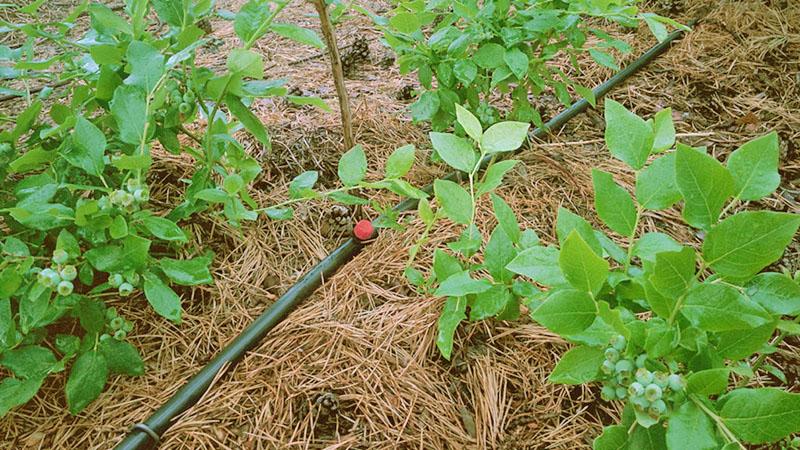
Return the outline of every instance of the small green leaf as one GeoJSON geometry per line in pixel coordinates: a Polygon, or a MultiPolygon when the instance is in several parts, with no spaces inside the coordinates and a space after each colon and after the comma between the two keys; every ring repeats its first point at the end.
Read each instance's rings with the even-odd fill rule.
{"type": "Polygon", "coordinates": [[[720,275],[737,279],[747,279],[779,259],[797,231],[800,226],[800,215],[767,211],[746,211],[734,215],[725,219],[709,231],[702,248],[704,261],[720,275]]]}
{"type": "Polygon", "coordinates": [[[342,156],[338,164],[338,176],[345,186],[354,186],[360,183],[365,178],[367,167],[367,162],[365,153],[361,145],[356,145],[342,156]]]}
{"type": "Polygon", "coordinates": [[[775,388],[761,388],[759,389],[736,389],[720,399],[721,407],[719,414],[724,424],[738,437],[748,443],[757,444],[775,442],[787,436],[800,430],[800,394],[791,393],[775,388]]]}
{"type": "Polygon", "coordinates": [[[694,325],[706,331],[717,332],[754,328],[765,324],[772,320],[769,314],[757,304],[744,298],[736,288],[729,285],[703,283],[695,286],[687,294],[680,312],[694,325]]]}
{"type": "Polygon", "coordinates": [[[511,240],[504,229],[498,225],[493,231],[484,251],[484,264],[494,280],[497,282],[510,282],[514,274],[506,269],[506,265],[516,256],[516,251],[511,240]]]}
{"type": "Polygon", "coordinates": [[[243,104],[239,98],[229,93],[225,98],[225,102],[229,110],[253,136],[268,150],[271,148],[271,139],[269,133],[264,125],[261,121],[248,107],[243,104]]]}
{"type": "Polygon", "coordinates": [[[198,257],[190,259],[179,260],[168,258],[162,258],[157,262],[167,276],[173,283],[186,286],[190,286],[204,284],[212,284],[213,280],[209,271],[210,257],[198,257]]]}
{"type": "Polygon", "coordinates": [[[556,227],[556,233],[561,246],[567,238],[573,231],[577,231],[593,251],[598,255],[602,255],[602,247],[595,234],[595,232],[590,223],[581,217],[562,207],[558,208],[556,227]]]}
{"type": "Polygon", "coordinates": [[[476,294],[470,304],[470,320],[475,321],[482,320],[499,314],[509,302],[513,301],[513,296],[506,286],[502,285],[494,285],[491,288],[476,294]]]}
{"type": "Polygon", "coordinates": [[[628,427],[622,425],[606,426],[602,434],[596,438],[593,444],[593,450],[621,450],[627,448],[628,438],[628,427]]]}
{"type": "Polygon", "coordinates": [[[658,112],[654,117],[654,121],[653,125],[654,131],[654,135],[653,152],[660,152],[669,149],[675,144],[676,134],[672,117],[672,108],[667,108],[658,112]]]}
{"type": "Polygon", "coordinates": [[[675,179],[675,153],[670,153],[656,159],[647,167],[638,173],[636,179],[636,197],[639,204],[648,209],[653,210],[667,209],[682,199],[682,196],[675,179]]]}
{"type": "Polygon", "coordinates": [[[565,277],[574,288],[596,295],[605,283],[609,273],[609,264],[592,250],[577,231],[573,231],[563,243],[559,256],[559,265],[565,277]]]}
{"type": "Polygon", "coordinates": [[[149,272],[145,272],[144,277],[144,290],[147,300],[157,313],[163,317],[177,324],[181,323],[181,313],[182,311],[180,297],[156,275],[149,272]]]}
{"type": "Polygon", "coordinates": [[[14,373],[18,378],[29,379],[37,379],[44,378],[48,373],[56,364],[56,359],[51,350],[41,346],[35,345],[27,345],[4,352],[0,357],[0,366],[4,367],[14,373]]]}
{"type": "Polygon", "coordinates": [[[687,392],[703,397],[721,394],[727,390],[728,381],[730,373],[730,369],[726,368],[715,368],[700,371],[692,374],[687,378],[687,392]]]}
{"type": "Polygon", "coordinates": [[[435,91],[425,91],[420,97],[410,108],[413,120],[417,122],[432,120],[440,108],[441,102],[438,95],[435,91]]]}
{"type": "Polygon", "coordinates": [[[527,134],[530,127],[530,123],[507,121],[495,124],[488,128],[483,134],[481,141],[481,147],[486,154],[505,152],[516,150],[521,147],[527,138],[527,134]]]}
{"type": "Polygon", "coordinates": [[[672,298],[676,298],[680,296],[690,288],[694,278],[696,266],[696,255],[692,248],[684,247],[680,251],[674,252],[664,252],[656,254],[656,260],[653,272],[649,279],[653,286],[658,290],[661,295],[672,298]]]}
{"type": "Polygon", "coordinates": [[[527,277],[546,286],[557,286],[566,284],[567,281],[563,274],[559,265],[559,250],[553,246],[547,247],[536,246],[526,249],[519,253],[506,267],[510,271],[527,277]]]}
{"type": "Polygon", "coordinates": [[[716,352],[720,357],[732,360],[738,360],[746,358],[764,349],[765,342],[769,340],[774,332],[777,324],[772,320],[764,325],[749,329],[743,329],[717,333],[718,342],[716,346],[716,352]]]}
{"type": "Polygon", "coordinates": [[[433,146],[439,156],[450,166],[458,170],[469,173],[473,170],[477,161],[477,155],[469,141],[465,139],[449,133],[430,132],[430,138],[433,146]]]}
{"type": "Polygon", "coordinates": [[[504,61],[511,71],[518,79],[523,80],[528,72],[529,59],[527,55],[516,46],[505,51],[504,57],[504,61]]]}
{"type": "Polygon", "coordinates": [[[729,156],[727,163],[728,170],[732,176],[735,187],[735,197],[744,200],[758,200],[774,192],[780,184],[780,176],[778,172],[779,154],[779,147],[778,136],[775,131],[767,135],[753,140],[743,145],[729,156]]]}
{"type": "Polygon", "coordinates": [[[505,52],[505,48],[499,44],[490,42],[484,44],[472,55],[472,61],[480,67],[487,69],[493,69],[499,67],[504,64],[505,52]]]}
{"type": "Polygon", "coordinates": [[[422,24],[418,15],[410,12],[401,12],[396,14],[389,19],[389,25],[401,33],[410,34],[418,30],[422,25],[422,24]]]}
{"type": "Polygon", "coordinates": [[[435,196],[444,211],[445,215],[454,222],[465,225],[469,224],[472,218],[473,204],[470,195],[466,190],[456,183],[446,180],[437,179],[434,183],[434,190],[435,196]]]}
{"type": "Polygon", "coordinates": [[[155,216],[147,216],[142,219],[142,223],[149,232],[156,237],[167,241],[184,242],[187,240],[185,233],[173,222],[171,220],[155,216]]]}
{"type": "Polygon", "coordinates": [[[476,142],[480,142],[483,130],[479,120],[468,110],[459,104],[455,104],[457,121],[464,129],[468,136],[469,136],[476,142]]]}
{"type": "Polygon", "coordinates": [[[433,266],[433,270],[437,281],[441,283],[451,276],[462,271],[463,270],[457,258],[440,249],[436,249],[434,253],[433,266]]]}
{"type": "Polygon", "coordinates": [[[603,51],[598,49],[593,48],[589,49],[589,53],[593,60],[599,64],[605,67],[609,68],[613,70],[619,70],[619,66],[617,65],[613,56],[603,51]]]}
{"type": "Polygon", "coordinates": [[[331,108],[325,101],[318,97],[314,96],[296,96],[288,95],[284,97],[292,103],[300,106],[304,106],[308,105],[316,107],[326,112],[330,112],[331,108]]]}
{"type": "Polygon", "coordinates": [[[715,450],[719,449],[720,444],[716,436],[716,431],[715,426],[710,417],[691,401],[687,401],[670,415],[666,435],[667,448],[672,449],[715,450]]]}
{"type": "Polygon", "coordinates": [[[119,341],[115,339],[105,339],[100,342],[99,349],[105,358],[108,368],[111,373],[123,374],[133,376],[144,375],[144,364],[139,353],[135,347],[127,342],[119,341]]]}
{"type": "Polygon", "coordinates": [[[504,231],[513,244],[519,242],[521,232],[520,227],[514,212],[508,204],[500,197],[493,193],[492,192],[491,197],[494,213],[499,225],[504,231]]]}
{"type": "Polygon", "coordinates": [[[599,369],[605,357],[602,349],[586,346],[578,346],[571,349],[563,355],[549,376],[548,381],[558,384],[577,385],[592,382],[597,378],[599,369]]]}
{"type": "Polygon", "coordinates": [[[714,158],[700,151],[678,143],[676,154],[675,165],[676,183],[685,201],[683,212],[683,216],[687,223],[695,227],[705,229],[716,223],[726,201],[734,192],[733,180],[728,170],[714,158]]]}
{"type": "Polygon", "coordinates": [[[120,139],[124,142],[129,144],[140,145],[144,137],[145,125],[148,121],[147,109],[145,99],[145,93],[138,87],[127,85],[121,85],[114,92],[113,98],[110,103],[110,108],[119,129],[120,135],[120,139]]]}
{"type": "Polygon", "coordinates": [[[557,291],[549,296],[546,301],[531,313],[531,317],[539,323],[554,332],[561,335],[567,335],[581,332],[588,328],[595,320],[597,309],[596,304],[588,293],[576,290],[565,289],[557,291]]]}
{"type": "Polygon", "coordinates": [[[133,41],[129,44],[126,55],[131,69],[129,77],[125,80],[125,84],[138,87],[147,92],[151,92],[157,85],[165,70],[164,57],[157,49],[146,43],[139,41],[133,41]]]}
{"type": "Polygon", "coordinates": [[[78,358],[71,369],[70,374],[65,386],[65,390],[68,408],[71,414],[75,415],[81,411],[90,403],[98,397],[105,386],[108,376],[108,365],[104,356],[97,351],[89,351],[78,358]]]}
{"type": "Polygon", "coordinates": [[[506,173],[512,169],[519,161],[517,160],[505,160],[491,164],[485,172],[483,181],[477,184],[476,197],[480,197],[486,193],[491,192],[501,184],[506,173]]]}
{"type": "Polygon", "coordinates": [[[778,316],[785,315],[795,316],[800,315],[800,285],[789,277],[783,274],[775,273],[761,273],[752,279],[746,286],[746,295],[759,304],[771,313],[778,316]]]}
{"type": "Polygon", "coordinates": [[[607,226],[616,232],[624,236],[628,237],[632,236],[635,230],[637,222],[637,210],[635,205],[628,192],[615,183],[611,174],[596,169],[592,169],[592,176],[595,194],[595,208],[599,216],[607,226]]]}
{"type": "Polygon", "coordinates": [[[438,297],[456,297],[483,292],[491,288],[491,283],[485,279],[477,280],[470,277],[469,271],[462,271],[452,275],[442,282],[439,287],[433,294],[438,297]]]}
{"type": "Polygon", "coordinates": [[[406,175],[411,168],[415,160],[415,146],[410,144],[398,148],[390,155],[386,162],[385,173],[385,177],[389,179],[394,178],[400,178],[406,175]]]}
{"type": "Polygon", "coordinates": [[[5,416],[11,409],[24,404],[33,398],[41,386],[44,379],[43,377],[26,380],[8,377],[0,380],[0,417],[5,416]]]}
{"type": "Polygon", "coordinates": [[[289,186],[289,194],[292,199],[310,198],[315,196],[315,192],[312,189],[318,178],[318,172],[314,171],[305,171],[293,179],[289,186]]]}
{"type": "Polygon", "coordinates": [[[436,344],[442,355],[445,359],[450,360],[453,346],[453,338],[455,330],[460,322],[466,318],[466,299],[463,297],[450,297],[447,300],[438,321],[438,332],[436,344]]]}
{"type": "Polygon", "coordinates": [[[78,116],[71,144],[66,146],[62,154],[67,162],[74,166],[82,169],[92,175],[99,175],[103,172],[105,165],[103,161],[103,157],[107,142],[103,133],[93,124],[81,116],[78,116]]]}
{"type": "Polygon", "coordinates": [[[299,43],[312,46],[318,49],[325,49],[325,44],[315,31],[292,24],[288,23],[272,23],[270,26],[270,30],[284,37],[299,43]]]}
{"type": "Polygon", "coordinates": [[[613,156],[637,170],[641,169],[645,164],[653,146],[654,134],[651,126],[644,120],[628,110],[618,102],[608,99],[605,102],[605,119],[606,123],[605,136],[606,143],[613,156]]]}

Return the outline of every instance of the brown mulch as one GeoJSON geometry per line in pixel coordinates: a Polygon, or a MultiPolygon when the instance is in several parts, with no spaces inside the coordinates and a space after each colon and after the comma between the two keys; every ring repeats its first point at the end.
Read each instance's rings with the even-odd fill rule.
{"type": "MultiPolygon", "coordinates": [[[[452,363],[442,360],[435,346],[436,322],[443,300],[416,295],[402,276],[408,249],[424,229],[411,214],[405,231],[388,231],[332,278],[225,376],[165,434],[161,449],[376,448],[416,448],[587,449],[600,430],[618,415],[616,407],[600,401],[596,387],[554,386],[545,379],[567,346],[561,339],[523,317],[516,323],[488,321],[460,326],[452,363]]],[[[51,378],[34,400],[0,420],[0,448],[95,449],[112,447],[132,424],[143,420],[314,264],[346,238],[347,228],[326,227],[331,204],[315,203],[303,208],[300,220],[278,223],[263,219],[235,230],[213,215],[193,218],[190,224],[200,247],[215,250],[214,285],[183,291],[185,322],[177,327],[156,316],[141,297],[111,302],[137,325],[130,338],[145,356],[146,374],[138,378],[114,377],[101,397],[75,418],[64,411],[63,374],[51,378]]],[[[705,146],[720,158],[750,139],[776,129],[782,139],[782,188],[756,206],[800,213],[800,4],[790,1],[672,1],[652,2],[681,21],[707,13],[705,21],[667,53],[610,94],[644,117],[671,106],[681,142],[705,146]]],[[[556,208],[566,206],[593,221],[590,169],[596,167],[612,172],[629,188],[634,178],[618,161],[611,159],[602,142],[602,109],[580,116],[517,156],[522,161],[499,192],[515,209],[523,226],[535,229],[545,241],[553,241],[556,208]]],[[[412,181],[422,185],[441,171],[426,164],[429,148],[423,129],[410,123],[396,93],[415,79],[379,65],[384,53],[378,34],[363,17],[355,17],[338,27],[342,45],[367,37],[372,55],[347,82],[354,110],[357,139],[367,150],[373,176],[378,176],[386,156],[399,145],[413,142],[420,150],[412,181]]],[[[251,153],[260,159],[265,170],[254,188],[254,198],[265,206],[285,198],[285,183],[303,170],[321,170],[323,183],[331,188],[341,144],[337,114],[265,99],[253,106],[274,135],[271,153],[241,135],[251,153]]],[[[317,52],[279,39],[265,39],[258,47],[274,65],[269,78],[288,77],[301,92],[322,96],[335,109],[335,95],[324,57],[290,65],[317,52]]],[[[180,196],[180,179],[193,172],[192,160],[163,154],[151,179],[155,197],[165,209],[180,196]]],[[[681,225],[679,211],[648,212],[643,226],[695,244],[699,239],[681,225]]],[[[209,66],[224,64],[225,50],[237,44],[230,23],[216,21],[214,35],[222,41],[220,49],[200,56],[209,66]]],[[[456,236],[461,229],[441,223],[415,265],[428,268],[433,249],[456,236]]],[[[788,342],[772,363],[790,372],[798,359],[797,342],[788,342]]],[[[636,47],[630,60],[655,42],[645,29],[620,35],[636,47]]],[[[282,19],[314,27],[313,7],[300,4],[282,19]]],[[[777,268],[800,270],[800,244],[796,239],[777,268]]],[[[596,85],[611,74],[605,69],[590,68],[579,76],[586,85],[596,85]]],[[[483,203],[478,218],[483,230],[493,227],[489,203],[483,203]]],[[[374,212],[352,210],[353,221],[374,212]]],[[[234,11],[238,6],[230,0],[217,5],[234,11]]],[[[392,204],[397,198],[380,194],[376,199],[392,204]]]]}

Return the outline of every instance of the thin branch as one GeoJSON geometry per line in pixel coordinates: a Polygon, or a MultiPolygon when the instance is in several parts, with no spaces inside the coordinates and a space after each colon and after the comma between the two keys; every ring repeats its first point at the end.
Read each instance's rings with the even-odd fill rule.
{"type": "Polygon", "coordinates": [[[340,107],[344,138],[345,150],[352,148],[354,144],[352,126],[352,119],[346,87],[344,81],[344,75],[332,23],[328,14],[327,7],[324,0],[311,0],[317,10],[321,23],[321,27],[328,51],[331,62],[331,66],[340,107]]]}

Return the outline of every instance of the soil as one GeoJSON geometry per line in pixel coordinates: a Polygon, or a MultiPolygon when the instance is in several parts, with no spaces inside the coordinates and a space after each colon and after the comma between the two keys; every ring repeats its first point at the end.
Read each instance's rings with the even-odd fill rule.
{"type": "MultiPolygon", "coordinates": [[[[554,386],[545,380],[567,344],[523,316],[518,322],[484,322],[464,325],[458,330],[452,363],[441,359],[435,346],[435,327],[443,300],[417,295],[402,277],[408,249],[425,228],[411,214],[405,230],[386,232],[329,280],[227,375],[222,375],[200,402],[180,417],[163,437],[161,449],[375,448],[488,449],[589,449],[594,438],[620,415],[617,406],[600,401],[596,386],[554,386]]],[[[0,449],[96,449],[112,447],[134,423],[141,422],[304,273],[348,236],[348,224],[376,214],[370,209],[342,211],[320,201],[303,208],[299,220],[275,223],[265,218],[236,230],[215,216],[195,217],[188,223],[200,248],[214,250],[214,285],[183,290],[184,323],[177,327],[156,316],[141,297],[111,301],[136,326],[130,339],[143,352],[147,374],[137,378],[113,377],[101,397],[75,418],[64,411],[63,374],[50,378],[34,400],[0,420],[0,449]]],[[[781,188],[755,207],[800,213],[800,3],[784,0],[711,1],[660,0],[643,3],[642,8],[684,21],[705,16],[693,33],[609,95],[645,117],[671,106],[681,142],[705,146],[720,160],[746,141],[775,129],[781,137],[781,188]]],[[[591,167],[610,171],[630,189],[634,178],[604,148],[602,109],[589,111],[517,155],[521,162],[499,192],[516,210],[523,226],[535,229],[545,241],[553,242],[556,208],[565,206],[598,224],[592,210],[591,167]]],[[[336,28],[340,46],[366,41],[369,51],[354,53],[347,80],[355,121],[356,140],[365,147],[374,177],[394,147],[413,142],[421,152],[410,180],[421,186],[444,170],[425,162],[430,151],[425,128],[411,123],[406,110],[417,83],[413,75],[400,75],[368,19],[354,14],[336,28]]],[[[267,98],[252,107],[272,132],[273,147],[270,153],[244,133],[239,137],[264,168],[252,195],[263,206],[285,199],[287,181],[304,170],[320,170],[322,185],[333,187],[342,143],[338,115],[267,98]]],[[[269,78],[287,77],[296,92],[321,96],[337,111],[328,62],[314,50],[274,37],[256,44],[269,62],[269,78]]],[[[191,158],[160,153],[150,180],[156,204],[167,209],[180,198],[181,182],[193,169],[191,158]]],[[[218,19],[209,23],[216,45],[199,56],[202,64],[221,68],[226,52],[238,44],[231,23],[218,19]]],[[[682,228],[678,209],[647,213],[643,225],[698,245],[701,238],[682,228]]],[[[798,341],[789,340],[768,361],[788,375],[790,389],[798,391],[798,341]]],[[[433,239],[417,260],[421,268],[430,263],[432,250],[458,235],[461,229],[444,223],[432,231],[433,239]]],[[[638,30],[613,32],[634,46],[629,61],[656,43],[644,26],[638,30]]],[[[312,5],[296,1],[282,19],[317,29],[312,5]]],[[[800,243],[796,239],[774,270],[800,271],[800,243]]],[[[584,85],[597,85],[612,73],[589,65],[578,77],[584,85]]],[[[481,204],[477,221],[491,229],[490,204],[481,204]]],[[[548,114],[555,114],[559,107],[545,96],[536,102],[548,114]]],[[[368,1],[359,3],[377,13],[389,9],[384,2],[368,1]]],[[[237,11],[241,0],[219,0],[217,7],[237,11]]],[[[754,382],[768,386],[779,381],[767,374],[754,382]]],[[[398,198],[381,194],[374,199],[392,205],[398,198]]],[[[46,11],[57,17],[61,6],[46,11]]]]}

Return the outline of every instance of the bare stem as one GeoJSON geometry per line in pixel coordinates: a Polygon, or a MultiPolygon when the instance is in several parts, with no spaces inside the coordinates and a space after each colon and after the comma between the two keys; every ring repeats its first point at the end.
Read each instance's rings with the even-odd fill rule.
{"type": "Polygon", "coordinates": [[[331,62],[331,67],[340,107],[344,138],[345,150],[352,148],[354,144],[352,125],[352,117],[348,97],[344,80],[344,75],[332,23],[328,14],[327,7],[324,0],[311,0],[317,11],[320,19],[323,36],[325,40],[331,62]]]}

